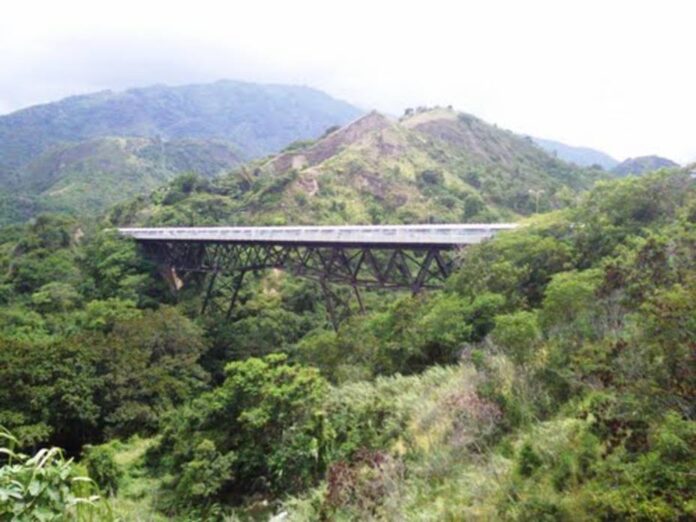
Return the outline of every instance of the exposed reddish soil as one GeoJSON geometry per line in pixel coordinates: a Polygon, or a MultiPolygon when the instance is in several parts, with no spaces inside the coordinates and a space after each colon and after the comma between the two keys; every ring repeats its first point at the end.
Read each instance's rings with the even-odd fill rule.
{"type": "Polygon", "coordinates": [[[303,163],[301,167],[317,165],[337,154],[341,148],[348,146],[361,140],[368,132],[383,130],[395,125],[385,116],[373,111],[325,137],[307,149],[297,152],[284,153],[273,159],[271,165],[276,172],[284,172],[292,168],[297,168],[296,158],[303,157],[303,163]]]}

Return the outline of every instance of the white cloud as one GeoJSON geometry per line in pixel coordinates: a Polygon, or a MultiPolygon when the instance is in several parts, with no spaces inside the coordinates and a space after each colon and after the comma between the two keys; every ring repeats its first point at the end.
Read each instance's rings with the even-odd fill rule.
{"type": "Polygon", "coordinates": [[[313,85],[361,106],[399,114],[405,106],[447,103],[517,131],[603,149],[620,158],[650,153],[662,154],[683,162],[696,159],[696,140],[692,137],[696,119],[693,21],[696,9],[691,2],[671,0],[658,2],[626,1],[513,0],[400,2],[355,0],[350,2],[300,0],[290,1],[138,1],[102,2],[71,0],[6,2],[0,17],[0,112],[70,94],[105,88],[118,88],[155,83],[184,83],[229,78],[313,85]]]}

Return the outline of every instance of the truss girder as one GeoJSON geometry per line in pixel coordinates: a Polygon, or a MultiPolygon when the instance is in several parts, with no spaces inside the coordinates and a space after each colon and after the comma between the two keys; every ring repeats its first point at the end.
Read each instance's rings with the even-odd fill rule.
{"type": "Polygon", "coordinates": [[[268,245],[210,244],[172,242],[145,245],[147,253],[159,263],[174,268],[179,275],[187,273],[224,274],[230,275],[241,272],[257,271],[272,268],[283,269],[296,275],[310,277],[328,282],[368,288],[383,288],[406,289],[416,293],[425,288],[439,287],[448,276],[452,267],[443,257],[444,250],[431,247],[426,249],[410,249],[394,248],[390,249],[331,247],[308,247],[268,245]]]}
{"type": "Polygon", "coordinates": [[[330,288],[330,284],[352,286],[361,311],[363,307],[359,289],[377,289],[408,290],[415,294],[424,289],[439,288],[452,271],[448,247],[433,246],[421,247],[362,247],[334,245],[309,246],[217,243],[172,241],[144,241],[143,245],[146,255],[184,281],[197,276],[201,282],[206,277],[202,313],[214,309],[230,318],[246,273],[269,269],[281,269],[293,274],[317,280],[321,284],[334,327],[341,319],[335,311],[340,300],[337,294],[330,288]]]}

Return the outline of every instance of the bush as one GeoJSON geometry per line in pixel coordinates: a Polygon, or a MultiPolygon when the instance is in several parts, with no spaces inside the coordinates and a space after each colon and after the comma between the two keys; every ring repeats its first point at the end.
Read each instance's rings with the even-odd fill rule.
{"type": "Polygon", "coordinates": [[[375,518],[389,520],[390,516],[384,505],[387,498],[397,496],[403,482],[404,468],[403,462],[383,452],[377,451],[361,451],[349,462],[343,461],[335,462],[327,472],[327,491],[323,508],[325,511],[324,516],[331,516],[336,510],[341,509],[346,514],[350,513],[351,518],[375,518]]]}
{"type": "Polygon", "coordinates": [[[115,495],[118,491],[119,481],[122,475],[122,472],[114,460],[114,453],[112,447],[108,445],[92,446],[87,445],[84,449],[82,462],[85,466],[89,475],[99,486],[103,490],[111,495],[115,495]]]}
{"type": "Polygon", "coordinates": [[[525,443],[519,452],[517,464],[517,469],[521,476],[525,477],[529,477],[542,465],[542,461],[533,448],[530,443],[525,443]]]}
{"type": "Polygon", "coordinates": [[[560,522],[568,520],[568,513],[555,503],[545,499],[533,498],[520,503],[518,515],[515,517],[518,522],[560,522]]]}
{"type": "Polygon", "coordinates": [[[4,441],[0,451],[8,461],[0,469],[0,519],[21,521],[66,520],[89,521],[93,520],[108,521],[113,519],[109,505],[99,497],[98,490],[90,479],[79,475],[71,458],[66,460],[59,448],[41,449],[32,457],[14,452],[17,440],[5,430],[0,430],[0,440],[4,441]]]}
{"type": "Polygon", "coordinates": [[[424,170],[417,176],[417,180],[420,186],[439,186],[444,184],[444,176],[442,172],[438,170],[424,170]]]}
{"type": "Polygon", "coordinates": [[[495,343],[502,347],[515,363],[523,364],[529,361],[541,338],[541,333],[537,324],[536,313],[525,311],[519,311],[511,314],[496,316],[495,321],[496,325],[491,335],[495,343]]]}
{"type": "Polygon", "coordinates": [[[597,291],[602,280],[602,271],[595,269],[578,272],[565,272],[555,275],[546,290],[540,315],[540,322],[547,334],[572,340],[573,344],[579,344],[584,340],[597,338],[601,331],[595,316],[602,311],[596,306],[597,296],[597,291]]]}
{"type": "Polygon", "coordinates": [[[597,478],[590,489],[589,502],[594,513],[606,519],[649,520],[691,520],[696,512],[693,493],[696,489],[696,478],[693,471],[696,467],[696,422],[682,418],[671,411],[649,431],[649,449],[637,458],[633,458],[618,450],[599,466],[597,478]],[[610,490],[603,486],[611,480],[613,486],[610,490]]]}
{"type": "Polygon", "coordinates": [[[203,500],[210,505],[222,500],[255,493],[277,495],[301,490],[316,481],[324,470],[323,452],[324,436],[320,404],[327,390],[326,382],[315,369],[288,364],[285,355],[276,354],[227,364],[224,384],[214,391],[203,395],[189,406],[171,415],[165,423],[161,443],[150,454],[151,459],[161,460],[164,466],[174,477],[168,488],[176,493],[173,503],[180,508],[190,508],[203,500]]]}

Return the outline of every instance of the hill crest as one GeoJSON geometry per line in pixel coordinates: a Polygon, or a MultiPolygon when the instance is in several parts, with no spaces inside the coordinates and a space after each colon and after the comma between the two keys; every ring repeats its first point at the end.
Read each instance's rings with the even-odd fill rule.
{"type": "Polygon", "coordinates": [[[269,84],[258,84],[223,80],[213,83],[171,87],[160,85],[117,92],[107,90],[91,94],[72,96],[56,102],[33,106],[0,117],[0,224],[22,221],[42,210],[56,209],[73,213],[104,211],[108,205],[136,194],[147,193],[181,172],[194,171],[205,176],[212,176],[254,158],[277,152],[293,141],[318,137],[330,126],[344,124],[356,118],[362,111],[310,87],[269,84]],[[124,190],[113,189],[120,173],[124,190]],[[85,168],[93,169],[91,178],[85,168]]]}
{"type": "Polygon", "coordinates": [[[358,116],[362,111],[320,91],[308,87],[250,83],[226,80],[208,84],[197,84],[171,87],[159,86],[132,89],[120,92],[108,91],[70,97],[56,102],[34,106],[0,117],[0,181],[11,182],[24,165],[52,147],[101,137],[118,136],[172,139],[192,138],[225,140],[238,148],[246,159],[273,153],[295,140],[317,137],[331,125],[344,124],[358,116]]]}
{"type": "MultiPolygon", "coordinates": [[[[609,176],[603,171],[578,168],[551,157],[526,138],[488,124],[477,118],[448,109],[422,110],[397,121],[373,111],[340,128],[327,133],[316,141],[297,144],[275,156],[243,165],[237,171],[213,182],[220,188],[174,197],[182,207],[199,208],[217,200],[215,214],[198,216],[202,224],[248,224],[265,225],[304,224],[348,224],[498,221],[514,219],[522,215],[567,205],[576,192],[588,188],[594,181],[609,176]]],[[[173,209],[156,204],[141,216],[152,223],[159,222],[158,213],[160,209],[169,224],[182,224],[191,211],[183,212],[180,222],[173,209]]],[[[131,223],[142,222],[142,218],[132,214],[128,219],[131,223]]]]}
{"type": "Polygon", "coordinates": [[[619,175],[639,175],[648,172],[665,168],[680,168],[679,164],[669,159],[655,155],[650,155],[633,158],[628,158],[613,168],[612,171],[619,175]]]}

